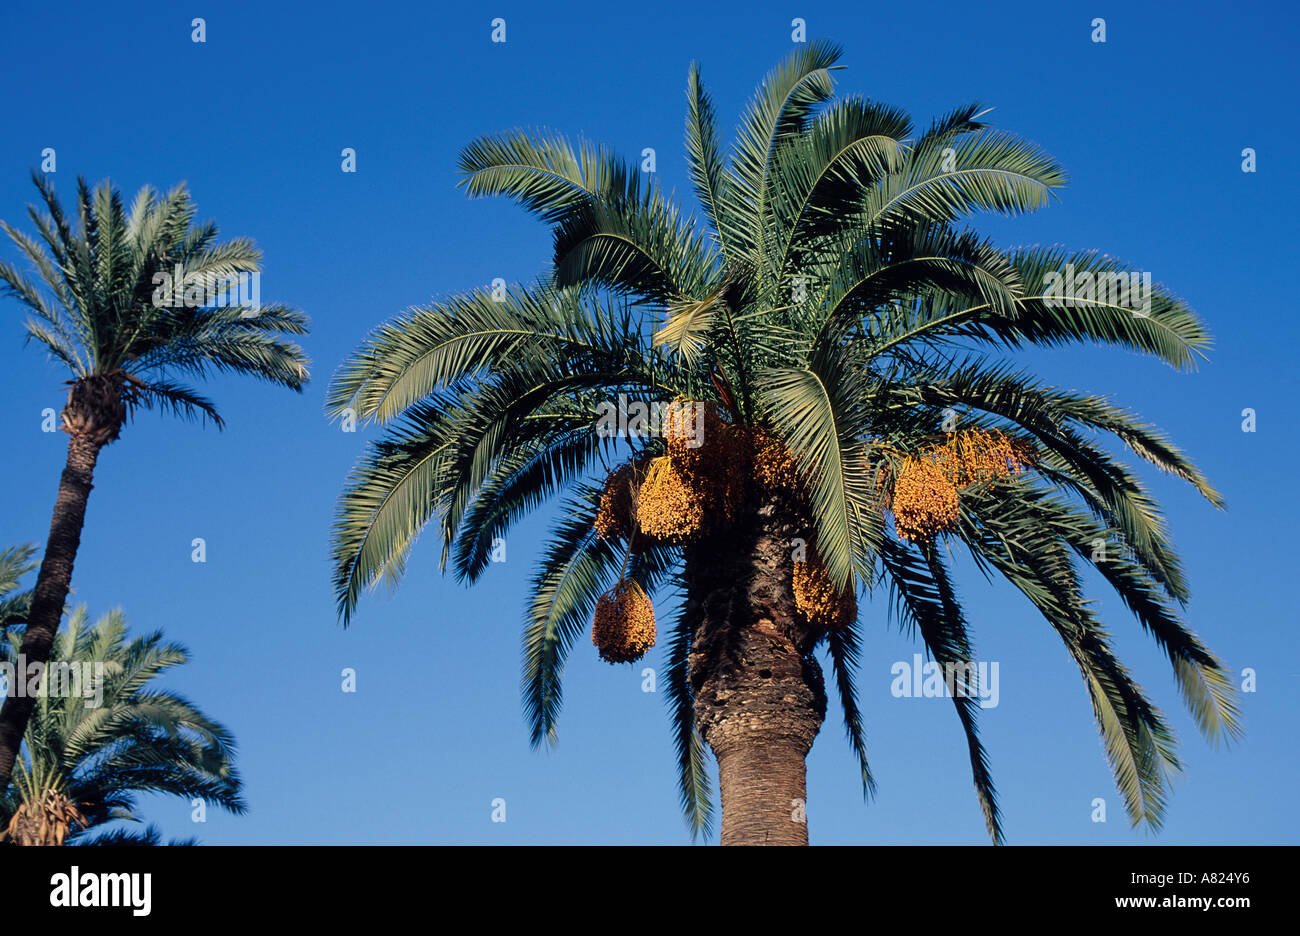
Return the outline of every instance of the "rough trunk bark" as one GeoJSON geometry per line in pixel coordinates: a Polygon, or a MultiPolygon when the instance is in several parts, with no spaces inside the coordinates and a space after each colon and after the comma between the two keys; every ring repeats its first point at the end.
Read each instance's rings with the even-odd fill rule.
{"type": "MultiPolygon", "coordinates": [[[[101,444],[81,433],[74,433],[69,440],[66,463],[59,487],[46,548],[34,590],[27,624],[20,650],[20,657],[25,664],[47,663],[63,612],[82,531],[88,498],[93,485],[93,474],[101,444]]],[[[12,685],[0,711],[0,790],[7,788],[23,735],[36,700],[24,691],[17,693],[12,685]]],[[[26,683],[26,675],[18,671],[14,681],[26,683]]]]}
{"type": "Polygon", "coordinates": [[[769,499],[743,522],[692,547],[687,554],[687,612],[697,623],[690,664],[697,727],[718,761],[722,811],[721,844],[807,845],[805,758],[825,716],[826,698],[821,670],[812,653],[817,637],[797,622],[792,584],[794,539],[804,534],[789,506],[769,499]]]}

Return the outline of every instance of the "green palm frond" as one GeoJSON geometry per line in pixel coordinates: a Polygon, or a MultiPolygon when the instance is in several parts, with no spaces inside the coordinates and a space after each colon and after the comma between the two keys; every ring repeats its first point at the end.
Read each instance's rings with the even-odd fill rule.
{"type": "Polygon", "coordinates": [[[544,419],[554,411],[564,414],[563,424],[574,431],[585,423],[594,438],[596,417],[593,392],[614,385],[623,379],[635,387],[636,380],[616,365],[601,361],[531,359],[502,367],[491,380],[480,383],[449,416],[448,433],[452,440],[445,452],[445,473],[438,493],[443,510],[438,523],[442,537],[444,566],[467,509],[496,466],[520,445],[526,446],[555,431],[554,421],[544,419]]]}
{"type": "Polygon", "coordinates": [[[833,92],[832,69],[843,53],[836,44],[815,40],[794,51],[768,75],[755,93],[742,117],[727,175],[728,181],[721,214],[724,240],[734,244],[737,252],[756,261],[765,256],[765,232],[771,221],[769,174],[775,150],[784,142],[803,133],[816,107],[828,100],[833,92]]]}
{"type": "MultiPolygon", "coordinates": [[[[1159,582],[1146,565],[1126,554],[1121,545],[1098,551],[1097,543],[1106,543],[1108,531],[1080,509],[1038,490],[1021,500],[1019,522],[1049,531],[1072,549],[1082,561],[1088,562],[1099,572],[1167,656],[1184,699],[1200,730],[1212,743],[1237,738],[1242,733],[1241,714],[1231,674],[1224,665],[1179,618],[1159,582]]],[[[976,514],[985,512],[982,503],[976,514]]]]}
{"type": "Polygon", "coordinates": [[[694,191],[701,204],[718,246],[727,253],[727,242],[723,236],[727,181],[725,159],[717,130],[715,112],[711,97],[703,88],[698,64],[693,61],[689,69],[687,94],[688,108],[686,135],[686,151],[694,191]]]}
{"type": "Polygon", "coordinates": [[[695,721],[694,694],[691,686],[689,658],[694,638],[700,623],[697,608],[693,608],[680,593],[676,596],[679,605],[668,643],[664,690],[670,713],[672,737],[677,769],[680,803],[693,839],[711,837],[714,821],[714,810],[705,746],[695,721]]]}
{"type": "Polygon", "coordinates": [[[821,348],[808,369],[770,369],[761,373],[762,399],[768,419],[805,470],[810,482],[813,512],[817,533],[817,548],[837,589],[855,588],[857,579],[870,584],[872,557],[878,553],[884,538],[880,507],[868,462],[865,441],[856,428],[865,419],[864,404],[871,399],[861,371],[844,366],[844,347],[821,348]]]}
{"type": "Polygon", "coordinates": [[[796,274],[823,239],[837,237],[856,224],[854,210],[864,194],[883,177],[902,168],[904,141],[912,126],[909,117],[899,109],[851,96],[832,105],[810,125],[807,133],[786,141],[776,152],[771,178],[771,202],[778,232],[772,271],[775,275],[796,274]]]}
{"type": "Polygon", "coordinates": [[[897,220],[954,220],[979,210],[1008,214],[1028,213],[1046,205],[1053,190],[1067,183],[1063,170],[1049,155],[1029,142],[1002,131],[982,130],[952,141],[940,135],[925,138],[911,153],[904,170],[889,174],[866,193],[858,208],[858,223],[866,229],[897,220]]]}
{"type": "Polygon", "coordinates": [[[487,567],[493,542],[524,515],[561,491],[568,483],[581,477],[598,456],[610,447],[592,431],[592,408],[575,399],[571,411],[553,415],[535,414],[527,421],[541,430],[527,441],[520,440],[498,461],[463,514],[455,547],[455,566],[458,577],[469,582],[475,581],[487,567]]]}
{"type": "Polygon", "coordinates": [[[532,596],[526,614],[526,628],[524,640],[523,701],[533,747],[556,743],[556,722],[562,701],[562,675],[568,652],[577,638],[587,627],[599,596],[606,590],[623,556],[597,537],[592,526],[602,493],[599,487],[581,486],[565,506],[565,516],[553,531],[531,588],[532,596]]]}
{"type": "Polygon", "coordinates": [[[32,544],[4,548],[0,553],[0,641],[3,641],[6,629],[26,623],[32,595],[31,590],[19,591],[21,579],[37,568],[38,563],[32,560],[36,550],[32,544]]]}
{"type": "Polygon", "coordinates": [[[900,232],[888,231],[878,237],[862,237],[845,253],[841,269],[828,285],[823,319],[828,337],[837,337],[847,327],[867,319],[875,354],[928,334],[930,322],[922,316],[925,308],[912,302],[913,297],[933,291],[970,297],[970,301],[1011,319],[1016,316],[1017,302],[1024,293],[1017,273],[1001,252],[972,234],[958,234],[941,225],[916,224],[900,232]]]}
{"type": "Polygon", "coordinates": [[[1152,829],[1159,829],[1166,811],[1170,774],[1181,770],[1173,734],[1161,714],[1150,702],[1110,649],[1109,636],[1085,603],[1069,545],[1041,520],[1040,512],[1027,509],[1029,500],[1021,490],[1015,498],[987,496],[964,523],[978,522],[979,529],[967,527],[962,537],[972,551],[994,567],[1025,594],[1058,633],[1083,675],[1117,784],[1132,823],[1146,822],[1152,829]]]}
{"type": "Polygon", "coordinates": [[[1111,345],[1152,355],[1181,370],[1191,370],[1212,344],[1208,328],[1185,303],[1157,281],[1152,280],[1148,291],[1144,272],[1095,252],[1068,252],[1059,248],[1027,248],[1009,252],[1009,259],[1024,284],[1024,295],[1017,300],[1017,314],[1010,321],[984,308],[953,310],[954,321],[971,321],[970,330],[1010,347],[1029,345],[1049,347],[1081,342],[1111,345]],[[1119,298],[1122,282],[1128,282],[1128,301],[1111,301],[1112,292],[1119,298]],[[1067,274],[1074,268],[1074,288],[1070,290],[1067,274]],[[1090,291],[1086,286],[1089,275],[1094,285],[1090,291]]]}
{"type": "Polygon", "coordinates": [[[639,176],[631,176],[625,190],[600,199],[592,199],[574,208],[555,227],[555,274],[559,286],[595,286],[647,303],[662,304],[680,297],[698,295],[707,285],[717,262],[702,233],[693,230],[674,204],[666,203],[656,184],[641,186],[639,176]]]}
{"type": "Polygon", "coordinates": [[[579,358],[635,365],[638,361],[634,321],[626,310],[596,303],[584,304],[577,295],[541,282],[529,288],[513,286],[497,299],[490,290],[479,290],[407,312],[381,327],[341,365],[328,391],[327,410],[336,419],[350,407],[360,419],[388,423],[435,390],[464,381],[480,379],[509,362],[528,358],[543,362],[557,358],[579,358]]]}
{"type": "Polygon", "coordinates": [[[562,701],[562,676],[567,656],[575,640],[589,628],[597,599],[614,584],[621,572],[651,595],[676,562],[676,551],[665,547],[651,547],[629,556],[596,535],[592,526],[600,500],[601,487],[579,483],[565,504],[563,517],[554,530],[532,583],[524,635],[523,702],[533,747],[557,742],[556,724],[562,701]]]}
{"type": "Polygon", "coordinates": [[[334,559],[334,588],[339,617],[347,626],[362,592],[384,577],[392,588],[405,571],[405,561],[417,535],[440,508],[438,480],[449,444],[437,431],[443,420],[436,407],[428,404],[412,408],[404,427],[391,429],[387,437],[372,443],[359,465],[352,470],[338,504],[331,540],[331,552],[334,559]]]}
{"type": "Polygon", "coordinates": [[[876,795],[876,782],[870,768],[865,736],[865,725],[857,702],[856,679],[860,650],[860,640],[857,621],[831,631],[827,636],[827,649],[832,661],[833,670],[844,719],[846,736],[859,762],[864,798],[869,800],[876,795]]]}
{"type": "Polygon", "coordinates": [[[935,407],[959,407],[998,416],[1031,433],[1042,455],[1039,465],[1040,474],[1083,499],[1097,516],[1116,529],[1125,544],[1132,548],[1172,598],[1186,603],[1190,594],[1158,506],[1134,476],[1081,434],[1080,430],[1103,430],[1114,434],[1135,453],[1165,471],[1191,483],[1210,502],[1222,508],[1223,499],[1191,461],[1156,430],[1103,398],[1050,388],[1006,366],[975,366],[956,364],[922,378],[896,395],[899,400],[923,402],[935,407]]]}
{"type": "MultiPolygon", "coordinates": [[[[894,608],[903,624],[917,632],[938,665],[962,667],[968,674],[973,655],[966,623],[946,570],[933,545],[912,550],[891,538],[885,541],[881,556],[894,608]]],[[[949,689],[968,745],[974,785],[989,835],[995,844],[1003,844],[1000,813],[987,755],[978,734],[977,717],[979,707],[977,687],[954,681],[949,689]]]]}
{"type": "Polygon", "coordinates": [[[608,148],[581,141],[576,149],[564,137],[545,131],[520,131],[481,137],[465,148],[460,155],[459,170],[463,176],[459,183],[471,197],[504,196],[511,198],[549,224],[559,221],[570,211],[588,200],[625,187],[628,180],[636,176],[638,169],[617,157],[608,148]]]}
{"type": "Polygon", "coordinates": [[[1165,472],[1191,484],[1200,494],[1217,507],[1224,507],[1223,498],[1191,460],[1156,427],[1113,403],[1109,398],[1046,386],[1027,372],[1013,369],[1009,364],[964,366],[960,363],[935,376],[933,384],[917,384],[906,391],[922,401],[939,406],[971,406],[1009,419],[1030,430],[1047,430],[1066,423],[1111,433],[1136,455],[1165,472]]]}
{"type": "MultiPolygon", "coordinates": [[[[101,834],[78,839],[76,844],[86,846],[122,847],[127,846],[160,846],[163,842],[162,832],[155,824],[149,824],[143,830],[116,828],[101,834]]],[[[183,840],[172,839],[166,842],[168,847],[182,847],[198,845],[197,839],[191,837],[183,840]]]]}

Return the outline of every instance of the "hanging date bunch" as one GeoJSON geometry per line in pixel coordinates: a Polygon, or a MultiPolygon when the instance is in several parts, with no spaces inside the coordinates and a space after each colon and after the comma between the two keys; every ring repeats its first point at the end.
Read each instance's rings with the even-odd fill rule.
{"type": "Polygon", "coordinates": [[[597,513],[593,525],[599,538],[605,541],[630,543],[634,538],[636,507],[640,487],[646,473],[645,458],[629,460],[610,471],[604,485],[597,513]]]}
{"type": "MultiPolygon", "coordinates": [[[[592,527],[600,541],[621,544],[626,551],[618,585],[597,599],[591,638],[604,660],[613,663],[638,661],[655,643],[655,627],[652,603],[639,584],[623,579],[627,564],[634,552],[655,545],[681,546],[726,528],[741,516],[750,493],[770,494],[781,490],[804,500],[807,492],[793,456],[776,438],[759,429],[736,426],[723,417],[714,404],[679,399],[666,409],[662,425],[664,455],[640,454],[608,472],[592,527]]],[[[828,630],[856,617],[856,599],[836,594],[824,569],[815,560],[795,571],[807,614],[818,629],[828,630]]]]}
{"type": "Polygon", "coordinates": [[[851,589],[840,591],[835,588],[829,574],[817,553],[811,549],[805,560],[794,564],[793,587],[796,612],[804,626],[819,632],[837,631],[851,624],[856,620],[858,611],[856,597],[851,589]]]}
{"type": "Polygon", "coordinates": [[[995,430],[971,430],[952,434],[943,444],[933,446],[919,454],[906,456],[896,468],[889,505],[893,513],[895,527],[900,538],[914,542],[928,541],[955,528],[960,516],[960,492],[974,485],[985,484],[1015,476],[1032,465],[1034,455],[1028,446],[995,430]]]}
{"type": "Polygon", "coordinates": [[[640,543],[641,547],[652,544],[683,545],[729,526],[741,515],[749,494],[783,492],[806,501],[807,490],[793,455],[775,437],[761,429],[732,425],[715,404],[678,399],[666,408],[662,426],[666,453],[653,458],[643,455],[614,469],[606,479],[594,527],[602,540],[640,543]]]}
{"type": "Polygon", "coordinates": [[[634,662],[642,658],[654,644],[656,639],[656,627],[653,606],[649,597],[638,583],[632,580],[620,580],[619,584],[598,598],[595,610],[592,638],[602,660],[612,663],[634,662]]]}
{"type": "Polygon", "coordinates": [[[1029,466],[1032,452],[1028,446],[997,431],[976,429],[953,434],[945,444],[934,449],[934,458],[956,486],[962,488],[973,484],[990,482],[1003,479],[1020,472],[1029,466]]]}
{"type": "Polygon", "coordinates": [[[607,477],[594,525],[598,535],[605,541],[639,542],[641,546],[653,544],[682,545],[732,522],[740,512],[745,493],[749,462],[747,436],[727,423],[712,404],[678,400],[666,409],[663,425],[667,453],[653,458],[642,455],[613,470],[607,477]]]}
{"type": "Polygon", "coordinates": [[[897,534],[903,539],[915,542],[929,540],[941,533],[953,529],[960,515],[959,492],[947,473],[929,456],[907,456],[897,469],[892,496],[892,508],[897,534]]]}
{"type": "Polygon", "coordinates": [[[714,498],[716,486],[697,472],[688,471],[669,454],[651,460],[638,500],[636,518],[640,529],[653,540],[674,545],[681,545],[697,537],[705,528],[711,502],[714,498]]]}
{"type": "Polygon", "coordinates": [[[743,506],[749,456],[746,436],[743,431],[727,422],[713,403],[677,400],[665,416],[664,427],[667,454],[652,462],[638,507],[638,517],[641,527],[649,535],[666,543],[681,545],[733,522],[743,506]]]}
{"type": "Polygon", "coordinates": [[[750,474],[759,489],[765,492],[783,491],[806,500],[806,489],[805,480],[793,454],[776,438],[764,430],[748,430],[748,445],[750,453],[750,474]]]}

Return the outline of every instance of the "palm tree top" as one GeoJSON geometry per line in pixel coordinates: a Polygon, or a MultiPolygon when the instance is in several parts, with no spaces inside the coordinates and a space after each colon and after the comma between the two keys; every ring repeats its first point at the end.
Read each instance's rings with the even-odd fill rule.
{"type": "MultiPolygon", "coordinates": [[[[126,619],[120,610],[111,611],[90,626],[85,605],[74,608],[56,641],[49,666],[99,667],[102,678],[101,695],[51,694],[41,697],[26,730],[23,752],[2,805],[5,821],[24,803],[33,803],[52,792],[75,806],[84,822],[68,838],[68,844],[98,844],[96,837],[114,820],[139,821],[135,802],[141,793],[168,794],[188,800],[198,798],[237,815],[246,812],[240,777],[234,765],[235,741],[230,731],[179,693],[151,685],[167,671],[188,662],[188,652],[181,644],[165,640],[161,631],[128,638],[126,619]]],[[[14,633],[0,647],[4,659],[13,661],[19,652],[20,635],[14,633]]],[[[140,837],[118,827],[113,842],[140,837]]]]}
{"type": "Polygon", "coordinates": [[[123,399],[126,414],[138,405],[223,424],[214,404],[179,379],[204,379],[214,372],[244,373],[300,392],[308,379],[308,360],[301,348],[283,337],[305,334],[309,325],[304,314],[281,304],[250,303],[242,293],[219,300],[213,295],[241,277],[261,274],[261,253],[248,237],[219,241],[215,222],[196,222],[197,209],[183,182],[164,195],[145,185],[126,210],[120,192],[106,179],[92,189],[79,177],[73,216],[69,218],[46,175],[31,172],[43,206],[27,207],[35,237],[1,221],[0,225],[35,271],[34,277],[0,260],[0,293],[16,299],[31,313],[26,325],[28,340],[38,342],[70,371],[70,384],[107,381],[123,399]]]}

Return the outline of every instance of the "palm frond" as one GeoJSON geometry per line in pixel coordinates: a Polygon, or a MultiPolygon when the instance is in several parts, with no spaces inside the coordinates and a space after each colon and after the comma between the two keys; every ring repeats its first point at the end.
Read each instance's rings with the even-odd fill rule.
{"type": "MultiPolygon", "coordinates": [[[[887,577],[893,606],[904,623],[918,632],[930,653],[941,667],[962,669],[969,674],[973,658],[966,623],[946,570],[933,546],[911,549],[889,538],[880,554],[887,577]]],[[[968,746],[974,784],[989,835],[995,844],[1003,844],[1000,813],[987,755],[979,736],[977,724],[979,705],[975,686],[950,680],[949,688],[968,746]]]]}
{"type": "Polygon", "coordinates": [[[846,735],[859,763],[864,799],[871,800],[876,794],[876,782],[870,768],[865,736],[865,728],[857,700],[856,678],[860,649],[857,621],[827,633],[828,649],[843,713],[846,735]]]}
{"type": "Polygon", "coordinates": [[[664,690],[669,708],[681,806],[693,839],[711,837],[714,823],[714,809],[705,746],[695,721],[694,696],[690,681],[690,655],[696,631],[701,623],[682,594],[677,594],[679,605],[669,640],[664,690]]]}
{"type": "Polygon", "coordinates": [[[458,168],[463,177],[459,183],[471,197],[504,196],[511,198],[549,224],[559,221],[572,209],[609,191],[623,188],[629,178],[634,178],[638,170],[617,157],[607,148],[580,141],[576,148],[560,135],[542,130],[532,131],[516,130],[511,132],[480,137],[467,146],[460,155],[458,168]]]}

